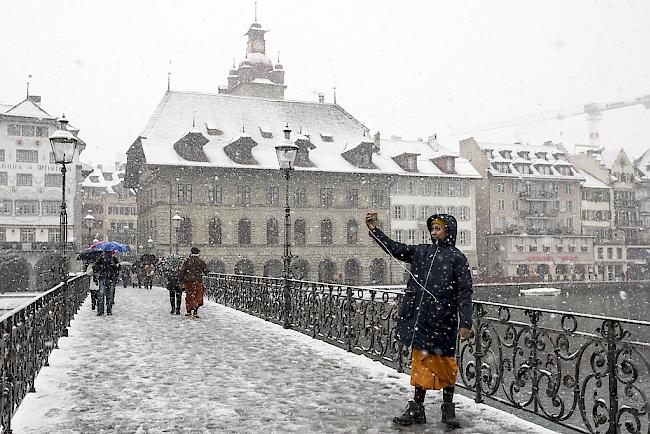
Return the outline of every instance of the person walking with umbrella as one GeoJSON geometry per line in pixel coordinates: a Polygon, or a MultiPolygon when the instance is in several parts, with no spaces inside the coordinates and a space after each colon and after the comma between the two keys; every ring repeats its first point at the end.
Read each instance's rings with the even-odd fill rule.
{"type": "Polygon", "coordinates": [[[196,247],[192,247],[190,256],[183,262],[179,275],[184,284],[186,295],[186,318],[191,315],[195,318],[199,318],[198,312],[198,308],[203,305],[203,295],[204,289],[202,281],[204,275],[208,273],[207,265],[199,256],[200,250],[196,247]]]}
{"type": "Polygon", "coordinates": [[[98,257],[93,266],[93,272],[97,277],[99,284],[99,291],[97,303],[97,316],[102,316],[104,313],[104,307],[106,307],[106,315],[112,315],[112,309],[114,298],[114,291],[118,280],[119,272],[119,266],[118,261],[114,253],[110,251],[103,251],[101,255],[98,257]]]}

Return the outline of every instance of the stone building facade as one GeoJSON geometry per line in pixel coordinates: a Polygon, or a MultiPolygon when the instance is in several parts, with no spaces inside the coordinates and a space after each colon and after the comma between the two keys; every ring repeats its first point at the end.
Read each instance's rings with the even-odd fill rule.
{"type": "MultiPolygon", "coordinates": [[[[59,225],[62,195],[62,181],[61,166],[54,162],[49,136],[62,127],[56,117],[49,114],[41,106],[41,96],[29,95],[26,99],[15,105],[0,105],[0,248],[19,253],[33,267],[32,282],[36,287],[44,289],[48,284],[46,277],[60,253],[61,234],[59,225]]],[[[80,234],[78,225],[80,210],[79,192],[81,180],[79,156],[86,144],[79,138],[79,147],[72,163],[66,166],[67,238],[68,242],[67,251],[70,256],[75,252],[80,234]]],[[[78,130],[69,125],[67,129],[77,137],[78,130]]]]}
{"type": "MultiPolygon", "coordinates": [[[[127,151],[126,185],[137,191],[138,239],[152,239],[157,254],[187,253],[190,245],[199,246],[212,271],[241,274],[281,276],[284,238],[285,179],[277,161],[275,147],[287,134],[298,150],[288,194],[291,213],[290,237],[293,275],[301,279],[354,284],[387,284],[404,282],[402,273],[392,272],[393,261],[369,238],[364,216],[371,210],[379,212],[379,224],[388,234],[392,233],[391,207],[399,203],[407,206],[416,202],[415,195],[405,197],[390,192],[403,179],[444,178],[446,183],[461,183],[466,194],[458,198],[472,210],[473,190],[466,183],[479,176],[466,161],[426,142],[393,143],[376,135],[371,137],[368,128],[335,103],[284,100],[284,80],[278,65],[271,66],[264,53],[265,45],[260,25],[254,22],[248,33],[247,59],[229,77],[229,86],[215,94],[168,91],[152,115],[148,125],[127,151]],[[181,217],[178,229],[172,223],[174,215],[181,217]]],[[[461,227],[472,226],[470,217],[461,227]]],[[[433,202],[433,197],[427,197],[422,204],[433,202]]]]}
{"type": "Polygon", "coordinates": [[[124,186],[125,164],[116,163],[114,170],[105,170],[102,165],[98,165],[85,178],[82,183],[82,209],[83,215],[81,224],[83,244],[88,245],[95,239],[115,241],[129,245],[133,251],[138,250],[138,246],[145,244],[146,240],[139,240],[137,236],[137,207],[134,190],[124,186]],[[89,214],[94,217],[94,224],[92,228],[87,227],[83,217],[89,214]]]}
{"type": "Polygon", "coordinates": [[[496,277],[537,275],[547,279],[549,275],[555,278],[573,274],[584,275],[594,274],[594,237],[581,234],[581,185],[585,180],[567,158],[566,152],[560,147],[549,143],[539,146],[479,143],[473,137],[460,141],[460,155],[469,160],[482,176],[476,187],[477,243],[479,269],[482,275],[496,277]]]}

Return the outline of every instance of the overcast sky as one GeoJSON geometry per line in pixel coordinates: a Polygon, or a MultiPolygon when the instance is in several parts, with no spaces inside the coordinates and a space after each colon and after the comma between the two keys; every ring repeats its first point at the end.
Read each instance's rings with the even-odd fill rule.
{"type": "MultiPolygon", "coordinates": [[[[334,82],[337,89],[337,102],[373,131],[415,139],[437,133],[440,141],[451,148],[458,148],[456,131],[540,113],[572,111],[589,102],[609,103],[650,94],[650,1],[437,1],[300,1],[258,0],[258,20],[267,30],[267,53],[275,63],[278,51],[286,72],[287,99],[316,100],[319,91],[331,102],[334,82]]],[[[167,71],[171,70],[172,89],[216,93],[219,85],[225,85],[228,70],[245,55],[245,33],[253,20],[253,1],[182,0],[178,1],[23,0],[6,4],[0,17],[0,31],[3,37],[3,64],[0,70],[0,103],[15,104],[24,99],[27,76],[32,75],[30,93],[43,96],[42,107],[53,115],[65,114],[88,145],[81,159],[88,162],[108,164],[121,157],[143,128],[167,88],[167,71]]],[[[650,147],[650,111],[639,105],[605,112],[600,127],[602,145],[611,149],[623,146],[634,157],[650,147]]],[[[474,134],[479,140],[499,142],[523,141],[535,144],[549,139],[570,145],[589,142],[585,115],[554,121],[474,134]]]]}

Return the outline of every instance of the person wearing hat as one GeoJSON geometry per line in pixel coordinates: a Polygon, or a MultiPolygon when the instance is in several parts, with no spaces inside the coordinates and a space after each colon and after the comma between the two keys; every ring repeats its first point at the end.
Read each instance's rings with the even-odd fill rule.
{"type": "Polygon", "coordinates": [[[366,220],[369,234],[382,249],[396,259],[410,264],[409,278],[399,310],[395,333],[396,339],[411,350],[411,385],[415,387],[414,396],[403,414],[393,419],[393,423],[404,426],[426,423],[424,404],[426,390],[443,390],[442,422],[452,429],[460,426],[456,418],[453,396],[458,369],[455,358],[457,335],[464,341],[472,336],[472,280],[467,258],[455,245],[457,232],[456,218],[448,214],[434,214],[427,219],[427,227],[431,236],[432,244],[408,245],[393,241],[376,226],[376,213],[367,213],[366,220]]]}
{"type": "Polygon", "coordinates": [[[186,293],[186,317],[192,316],[199,319],[198,308],[203,305],[203,296],[204,290],[202,278],[208,273],[207,265],[199,256],[200,250],[196,247],[192,247],[190,256],[184,261],[179,272],[179,276],[184,285],[186,293]]]}

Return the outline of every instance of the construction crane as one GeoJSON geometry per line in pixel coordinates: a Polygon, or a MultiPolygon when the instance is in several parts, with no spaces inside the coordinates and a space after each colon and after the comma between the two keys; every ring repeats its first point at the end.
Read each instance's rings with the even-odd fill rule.
{"type": "Polygon", "coordinates": [[[491,124],[479,126],[454,133],[454,135],[459,135],[471,133],[505,128],[556,119],[561,120],[567,117],[576,116],[586,114],[589,125],[589,143],[590,147],[599,148],[599,123],[602,118],[602,112],[637,105],[643,105],[646,109],[650,109],[650,94],[632,99],[610,103],[590,103],[582,106],[560,110],[545,112],[491,124]]]}

